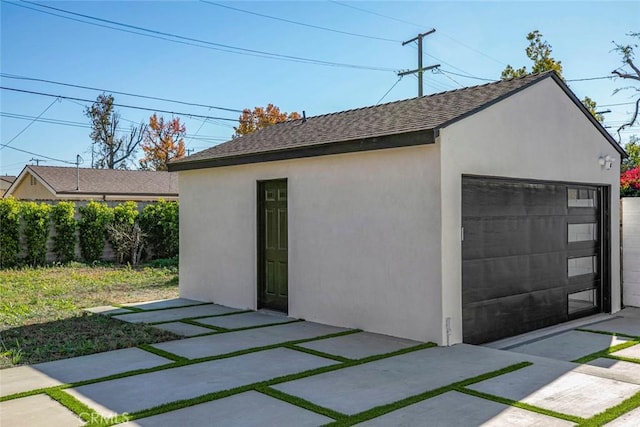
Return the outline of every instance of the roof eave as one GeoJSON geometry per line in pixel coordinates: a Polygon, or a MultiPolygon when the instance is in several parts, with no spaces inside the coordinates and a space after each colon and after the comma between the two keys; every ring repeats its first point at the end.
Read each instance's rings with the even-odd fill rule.
{"type": "Polygon", "coordinates": [[[172,172],[229,166],[287,160],[337,154],[341,154],[410,146],[431,144],[436,143],[433,128],[424,130],[367,138],[328,143],[292,148],[239,155],[188,161],[182,161],[168,164],[169,171],[172,172]]]}

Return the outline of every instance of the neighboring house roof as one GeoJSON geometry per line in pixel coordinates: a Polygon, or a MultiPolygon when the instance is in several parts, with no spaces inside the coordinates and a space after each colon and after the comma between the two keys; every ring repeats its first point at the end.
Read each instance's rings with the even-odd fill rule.
{"type": "Polygon", "coordinates": [[[13,183],[15,181],[16,177],[17,176],[13,176],[5,175],[4,176],[0,176],[0,180],[2,185],[9,185],[13,183]]]}
{"type": "Polygon", "coordinates": [[[178,196],[178,174],[168,172],[119,170],[109,169],[97,169],[65,167],[39,166],[27,165],[6,193],[8,197],[27,175],[33,176],[55,195],[104,195],[176,197],[178,196]]]}
{"type": "Polygon", "coordinates": [[[435,142],[435,131],[480,110],[546,78],[553,78],[584,112],[598,129],[616,148],[623,156],[627,155],[609,134],[588,112],[554,71],[507,80],[368,107],[279,123],[169,163],[169,170],[174,171],[248,163],[324,154],[430,143],[435,142]],[[381,139],[400,134],[413,134],[416,138],[405,138],[402,142],[392,139],[385,143],[381,139]],[[351,141],[351,145],[339,144],[351,141]]]}

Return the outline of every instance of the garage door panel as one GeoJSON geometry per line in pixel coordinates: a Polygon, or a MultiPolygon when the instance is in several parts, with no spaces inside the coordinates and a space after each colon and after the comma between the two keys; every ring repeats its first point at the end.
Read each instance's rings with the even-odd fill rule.
{"type": "Polygon", "coordinates": [[[515,180],[471,177],[462,177],[462,221],[463,231],[462,254],[462,285],[463,341],[476,344],[515,335],[601,310],[602,283],[602,260],[600,255],[603,231],[600,222],[600,197],[604,190],[598,187],[579,184],[549,183],[529,183],[515,180]]]}
{"type": "Polygon", "coordinates": [[[565,249],[566,241],[567,224],[564,216],[524,216],[520,217],[499,217],[465,218],[464,231],[463,260],[481,258],[507,256],[534,253],[561,251],[565,249]]]}
{"type": "Polygon", "coordinates": [[[552,253],[543,254],[493,258],[489,259],[481,259],[463,262],[463,268],[465,273],[463,277],[463,304],[471,303],[526,292],[532,292],[566,285],[564,276],[567,266],[564,254],[552,253]]]}
{"type": "Polygon", "coordinates": [[[554,185],[534,183],[524,183],[486,182],[473,182],[466,180],[463,187],[463,212],[473,212],[473,216],[498,216],[549,215],[563,215],[567,213],[566,192],[554,185]]]}
{"type": "Polygon", "coordinates": [[[514,295],[474,304],[468,304],[463,307],[463,324],[467,325],[476,323],[484,326],[464,333],[464,342],[472,344],[479,344],[518,334],[525,330],[534,330],[568,320],[568,316],[559,313],[566,313],[566,301],[564,297],[565,290],[561,287],[550,289],[514,295]]]}

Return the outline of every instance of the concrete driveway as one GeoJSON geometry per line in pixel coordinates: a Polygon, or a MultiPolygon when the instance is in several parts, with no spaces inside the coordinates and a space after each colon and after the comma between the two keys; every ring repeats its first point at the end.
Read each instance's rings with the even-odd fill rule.
{"type": "Polygon", "coordinates": [[[218,305],[180,299],[132,305],[126,308],[100,307],[90,310],[131,322],[143,322],[184,335],[185,339],[0,371],[0,426],[124,425],[129,426],[271,426],[363,425],[376,426],[562,426],[579,425],[640,426],[640,309],[628,309],[614,316],[600,316],[578,328],[483,346],[459,345],[445,347],[292,319],[275,313],[241,311],[218,305]]]}

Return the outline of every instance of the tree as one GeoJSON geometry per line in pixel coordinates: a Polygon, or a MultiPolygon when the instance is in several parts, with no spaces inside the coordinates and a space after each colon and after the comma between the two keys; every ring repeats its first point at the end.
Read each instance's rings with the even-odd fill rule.
{"type": "MultiPolygon", "coordinates": [[[[525,66],[515,69],[509,64],[502,72],[500,78],[504,80],[514,78],[523,77],[527,75],[553,70],[564,80],[562,74],[563,68],[561,62],[556,60],[551,56],[552,52],[552,47],[547,41],[543,40],[543,35],[538,29],[528,34],[526,38],[529,42],[529,46],[525,50],[527,56],[533,63],[530,74],[525,66]]],[[[600,122],[604,119],[603,116],[597,113],[597,103],[588,97],[585,97],[581,102],[590,113],[600,122]]]]}
{"type": "MultiPolygon", "coordinates": [[[[616,47],[613,49],[618,52],[622,57],[622,66],[611,72],[613,74],[620,78],[634,82],[640,82],[640,67],[634,63],[635,57],[634,49],[638,48],[638,44],[632,43],[624,45],[613,42],[616,47]]],[[[621,139],[621,131],[634,125],[638,120],[640,104],[640,86],[628,86],[626,87],[618,88],[614,93],[624,90],[634,90],[639,94],[635,101],[635,108],[630,119],[619,127],[617,131],[619,140],[620,143],[621,139]]],[[[629,36],[636,38],[640,40],[640,33],[630,33],[629,36]]]]}
{"type": "Polygon", "coordinates": [[[112,95],[101,94],[93,104],[85,109],[85,114],[91,121],[91,131],[90,136],[93,141],[92,152],[92,167],[96,168],[117,169],[126,169],[128,161],[132,158],[144,136],[146,125],[132,126],[128,134],[118,136],[120,117],[118,112],[114,110],[114,99],[112,95]]]}
{"type": "Polygon", "coordinates": [[[640,167],[640,138],[633,134],[630,138],[629,142],[625,144],[624,148],[627,153],[630,157],[623,159],[621,167],[621,171],[624,172],[628,170],[640,167]]]}
{"type": "Polygon", "coordinates": [[[280,112],[280,109],[272,104],[268,104],[266,108],[260,107],[256,107],[252,110],[248,109],[244,109],[239,119],[239,123],[238,127],[234,127],[235,133],[233,137],[237,137],[251,133],[257,130],[265,128],[271,125],[289,120],[295,120],[301,118],[300,114],[296,112],[288,113],[284,112],[280,112]]]}
{"type": "Polygon", "coordinates": [[[154,113],[150,118],[147,131],[144,136],[144,140],[141,146],[145,156],[140,162],[141,168],[146,170],[167,171],[167,163],[171,160],[181,158],[185,156],[185,149],[184,138],[186,131],[185,125],[181,123],[179,118],[174,118],[166,122],[162,116],[159,117],[154,113]]]}

